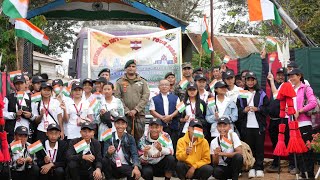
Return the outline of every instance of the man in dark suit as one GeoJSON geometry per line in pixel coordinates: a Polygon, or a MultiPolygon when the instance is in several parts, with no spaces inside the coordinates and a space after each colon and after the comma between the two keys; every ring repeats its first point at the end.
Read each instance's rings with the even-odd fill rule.
{"type": "Polygon", "coordinates": [[[81,180],[79,179],[88,180],[88,179],[101,180],[102,178],[102,172],[101,174],[102,166],[101,144],[95,139],[93,139],[94,135],[94,124],[86,122],[81,125],[81,132],[80,130],[81,137],[71,140],[69,146],[67,153],[68,166],[70,174],[72,180],[81,180]]]}
{"type": "Polygon", "coordinates": [[[50,124],[47,129],[46,136],[47,134],[48,139],[41,143],[44,145],[45,151],[40,151],[36,154],[37,158],[37,163],[40,168],[40,179],[49,180],[49,179],[53,180],[63,180],[64,178],[64,169],[66,165],[66,159],[67,143],[64,141],[60,140],[60,136],[61,130],[59,125],[55,124],[50,124]]]}

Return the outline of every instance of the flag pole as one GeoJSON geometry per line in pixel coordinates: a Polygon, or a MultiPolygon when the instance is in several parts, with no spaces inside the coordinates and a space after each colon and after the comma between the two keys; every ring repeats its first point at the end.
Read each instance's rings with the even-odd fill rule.
{"type": "MultiPolygon", "coordinates": [[[[210,16],[211,26],[210,24],[211,28],[211,39],[212,47],[213,49],[214,41],[214,34],[213,19],[213,0],[210,0],[210,16]]],[[[213,51],[211,53],[211,64],[213,67],[214,61],[214,48],[213,51]]]]}

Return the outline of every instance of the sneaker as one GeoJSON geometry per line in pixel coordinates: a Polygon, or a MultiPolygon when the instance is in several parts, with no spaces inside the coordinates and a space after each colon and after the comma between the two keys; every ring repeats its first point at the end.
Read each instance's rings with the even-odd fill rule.
{"type": "Polygon", "coordinates": [[[258,178],[264,177],[264,173],[263,170],[257,170],[256,173],[256,177],[260,177],[258,178]]]}
{"type": "Polygon", "coordinates": [[[295,168],[291,169],[289,173],[293,175],[298,174],[299,174],[299,169],[295,168]]]}
{"type": "Polygon", "coordinates": [[[248,175],[249,180],[251,178],[252,178],[256,177],[256,173],[255,169],[250,169],[248,175]]]}
{"type": "MultiPolygon", "coordinates": [[[[266,172],[271,173],[277,173],[279,169],[280,168],[273,165],[270,166],[266,168],[266,172]]],[[[281,172],[281,169],[280,170],[281,172]]]]}

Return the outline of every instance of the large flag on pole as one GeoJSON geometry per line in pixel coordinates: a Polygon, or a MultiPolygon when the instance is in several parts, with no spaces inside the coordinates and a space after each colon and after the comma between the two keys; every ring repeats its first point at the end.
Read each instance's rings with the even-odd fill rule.
{"type": "Polygon", "coordinates": [[[18,18],[20,19],[16,19],[15,24],[15,33],[17,37],[25,38],[34,44],[40,47],[42,47],[42,45],[44,37],[44,32],[36,26],[34,25],[26,19],[22,18],[18,18]]]}
{"type": "Polygon", "coordinates": [[[267,0],[248,0],[249,16],[250,21],[272,20],[274,20],[274,23],[280,25],[281,23],[281,19],[279,15],[278,11],[276,7],[271,1],[267,0]]]}
{"type": "Polygon", "coordinates": [[[2,5],[3,11],[3,13],[11,18],[25,18],[27,17],[27,13],[28,9],[29,0],[4,0],[2,5]]]}
{"type": "Polygon", "coordinates": [[[211,39],[210,39],[208,31],[208,25],[206,19],[206,15],[204,15],[203,24],[202,22],[201,29],[202,37],[201,41],[202,47],[206,54],[207,52],[208,54],[212,52],[213,50],[211,39]]]}

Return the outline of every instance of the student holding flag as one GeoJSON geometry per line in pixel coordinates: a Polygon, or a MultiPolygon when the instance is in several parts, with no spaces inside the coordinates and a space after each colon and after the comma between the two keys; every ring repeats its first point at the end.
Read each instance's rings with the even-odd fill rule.
{"type": "Polygon", "coordinates": [[[93,138],[94,136],[94,130],[95,128],[93,123],[86,122],[81,125],[81,132],[80,130],[81,137],[71,140],[67,151],[68,169],[69,167],[70,176],[72,180],[81,180],[79,179],[85,180],[89,179],[102,180],[102,164],[101,147],[99,141],[93,138]]]}
{"type": "Polygon", "coordinates": [[[214,166],[213,176],[217,179],[223,179],[221,180],[228,179],[237,180],[240,173],[242,169],[243,163],[242,149],[241,142],[237,134],[232,131],[230,124],[233,122],[227,117],[222,117],[217,120],[217,127],[219,134],[215,139],[213,139],[210,145],[210,150],[214,166]]]}
{"type": "Polygon", "coordinates": [[[235,104],[237,101],[238,95],[239,97],[240,90],[244,90],[242,88],[235,85],[235,75],[233,70],[232,69],[228,69],[223,75],[223,81],[227,84],[227,88],[228,90],[226,94],[226,96],[230,98],[235,104]]]}
{"type": "Polygon", "coordinates": [[[162,131],[162,121],[159,119],[152,119],[149,123],[149,129],[148,133],[141,138],[138,143],[138,151],[140,156],[140,160],[142,165],[142,177],[146,180],[152,180],[153,176],[160,177],[165,177],[165,180],[169,180],[172,176],[173,171],[174,172],[176,164],[175,159],[173,156],[174,152],[172,142],[170,138],[169,134],[162,131]]]}
{"type": "Polygon", "coordinates": [[[84,79],[82,82],[83,90],[83,94],[82,99],[87,100],[90,102],[93,100],[93,93],[92,95],[93,87],[94,83],[92,79],[88,78],[84,79]]]}
{"type": "Polygon", "coordinates": [[[206,90],[207,82],[207,81],[206,77],[202,74],[199,74],[195,76],[195,80],[198,87],[198,88],[200,99],[207,103],[208,102],[208,98],[211,98],[212,97],[212,93],[206,90]]]}
{"type": "Polygon", "coordinates": [[[212,139],[220,135],[217,129],[217,120],[222,117],[227,117],[232,121],[231,128],[233,131],[234,129],[234,124],[232,124],[238,120],[238,110],[236,105],[235,102],[226,96],[228,86],[222,81],[220,81],[215,84],[214,88],[215,98],[210,99],[210,102],[213,101],[213,103],[208,103],[206,118],[207,122],[211,124],[211,128],[210,130],[212,139]]]}
{"type": "MultiPolygon", "coordinates": [[[[28,135],[32,135],[34,127],[34,125],[32,119],[31,106],[30,95],[25,92],[26,83],[25,79],[23,75],[20,74],[13,77],[13,83],[16,90],[14,93],[10,93],[8,96],[4,98],[4,108],[3,113],[5,121],[6,121],[5,126],[5,131],[8,132],[8,142],[9,142],[13,141],[14,137],[14,130],[19,126],[23,126],[27,128],[29,133],[31,133],[28,135]],[[31,131],[28,130],[31,128],[31,131]]],[[[29,141],[32,141],[32,138],[30,138],[29,141]]]]}
{"type": "Polygon", "coordinates": [[[196,179],[205,180],[209,178],[212,174],[213,169],[211,165],[210,154],[210,150],[209,145],[207,141],[204,137],[203,131],[203,127],[200,121],[194,120],[190,122],[188,130],[184,136],[178,140],[176,156],[177,160],[178,160],[176,170],[179,179],[196,179]]]}
{"type": "Polygon", "coordinates": [[[89,122],[89,123],[93,121],[93,111],[90,105],[89,101],[85,100],[82,99],[83,92],[83,88],[81,84],[82,83],[76,82],[72,84],[72,89],[71,93],[72,97],[71,101],[67,102],[66,113],[65,117],[66,119],[64,126],[65,126],[66,139],[69,141],[69,140],[82,137],[81,136],[80,131],[82,123],[89,122]]]}
{"type": "Polygon", "coordinates": [[[194,80],[192,74],[193,70],[192,66],[190,62],[186,62],[182,64],[182,76],[183,76],[180,82],[175,86],[174,90],[174,94],[178,96],[179,98],[179,99],[183,100],[186,95],[186,88],[189,83],[194,83],[194,80]]]}
{"type": "Polygon", "coordinates": [[[40,92],[41,84],[41,83],[46,81],[40,76],[33,76],[31,80],[32,86],[31,84],[32,88],[32,94],[34,94],[38,92],[40,92]]]}
{"type": "Polygon", "coordinates": [[[12,157],[11,161],[12,171],[11,170],[12,178],[14,180],[22,180],[20,179],[32,180],[37,179],[39,175],[39,167],[36,165],[34,153],[29,150],[30,143],[27,142],[28,138],[28,128],[23,126],[20,126],[15,129],[14,138],[14,142],[10,143],[11,157],[12,157]]]}
{"type": "Polygon", "coordinates": [[[67,144],[64,140],[60,140],[60,136],[61,130],[60,126],[56,124],[50,124],[47,129],[47,133],[48,140],[47,140],[41,143],[45,145],[43,151],[39,151],[36,153],[37,159],[37,164],[40,168],[40,176],[41,180],[47,180],[51,179],[58,180],[63,180],[65,175],[64,169],[66,165],[66,158],[67,144]]]}
{"type": "MultiPolygon", "coordinates": [[[[41,91],[41,97],[40,101],[38,101],[32,102],[32,112],[34,121],[38,124],[37,130],[37,139],[43,141],[45,141],[47,138],[46,134],[48,126],[53,123],[60,125],[63,129],[63,121],[62,116],[63,110],[66,106],[64,104],[60,104],[58,100],[52,98],[52,87],[51,83],[47,83],[43,82],[41,85],[40,93],[41,91]]],[[[62,129],[61,135],[61,139],[65,138],[64,137],[64,132],[62,129]]]]}
{"type": "Polygon", "coordinates": [[[103,159],[104,165],[104,173],[107,179],[118,178],[122,178],[126,177],[129,180],[133,179],[138,180],[141,176],[140,170],[141,168],[137,149],[136,144],[134,137],[125,131],[128,125],[128,119],[124,116],[120,116],[115,118],[115,122],[116,132],[112,132],[109,130],[105,133],[103,138],[105,142],[104,144],[103,159]]]}

